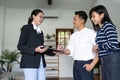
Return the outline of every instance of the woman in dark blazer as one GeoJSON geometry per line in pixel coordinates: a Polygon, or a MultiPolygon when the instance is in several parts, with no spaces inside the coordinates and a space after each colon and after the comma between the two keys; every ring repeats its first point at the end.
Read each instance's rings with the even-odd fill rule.
{"type": "Polygon", "coordinates": [[[39,26],[43,21],[44,14],[42,10],[36,9],[34,10],[33,10],[30,17],[28,21],[28,24],[23,26],[21,30],[21,32],[18,44],[17,46],[18,48],[21,52],[22,56],[20,66],[20,68],[22,68],[24,72],[25,78],[25,80],[46,80],[45,77],[45,70],[46,64],[44,56],[44,54],[53,55],[54,55],[53,53],[49,52],[46,48],[42,48],[43,45],[44,47],[44,40],[43,33],[40,28],[39,26]]]}

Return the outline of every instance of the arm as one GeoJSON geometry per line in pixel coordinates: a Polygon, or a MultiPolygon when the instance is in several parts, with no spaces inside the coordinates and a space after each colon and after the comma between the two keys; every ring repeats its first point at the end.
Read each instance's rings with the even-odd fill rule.
{"type": "Polygon", "coordinates": [[[90,64],[86,64],[82,67],[86,68],[87,71],[91,71],[97,63],[99,59],[98,54],[97,52],[95,56],[95,57],[91,63],[90,64]]]}
{"type": "Polygon", "coordinates": [[[114,28],[112,24],[107,24],[106,26],[105,24],[104,32],[107,39],[107,41],[103,43],[98,45],[98,49],[103,50],[103,49],[107,50],[117,48],[118,47],[118,43],[117,36],[118,38],[117,33],[115,27],[114,28]]]}
{"type": "Polygon", "coordinates": [[[63,54],[69,55],[70,54],[70,50],[68,49],[64,49],[63,54]]]}
{"type": "Polygon", "coordinates": [[[33,55],[35,50],[35,48],[28,47],[27,45],[27,41],[29,34],[29,27],[27,26],[23,26],[21,30],[21,32],[18,44],[17,46],[18,50],[22,51],[21,52],[33,55]]]}
{"type": "Polygon", "coordinates": [[[70,54],[70,50],[68,49],[64,49],[61,45],[57,45],[57,50],[58,50],[60,51],[55,51],[53,52],[57,55],[64,54],[69,55],[70,54]]]}
{"type": "Polygon", "coordinates": [[[32,43],[28,42],[28,39],[30,35],[30,29],[31,31],[30,26],[26,25],[22,27],[20,36],[19,41],[17,47],[19,51],[20,49],[21,53],[30,54],[28,55],[33,55],[36,53],[34,52],[41,53],[45,52],[46,49],[42,49],[41,46],[33,47],[31,47],[27,44],[29,43],[30,44],[32,43]]]}
{"type": "Polygon", "coordinates": [[[91,63],[90,64],[86,64],[82,67],[86,68],[87,71],[91,71],[97,63],[99,59],[98,54],[98,46],[95,42],[96,33],[95,32],[91,34],[90,41],[92,45],[93,43],[92,51],[96,53],[92,53],[96,55],[95,56],[91,63]]]}

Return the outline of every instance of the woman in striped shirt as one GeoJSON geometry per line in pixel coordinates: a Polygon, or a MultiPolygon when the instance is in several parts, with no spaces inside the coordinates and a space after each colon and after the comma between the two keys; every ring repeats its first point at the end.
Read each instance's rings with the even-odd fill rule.
{"type": "Polygon", "coordinates": [[[115,25],[112,22],[110,18],[106,8],[102,5],[99,5],[94,7],[90,10],[89,14],[92,24],[93,22],[93,27],[96,32],[97,30],[96,40],[96,44],[93,48],[94,51],[98,51],[100,59],[101,59],[101,68],[102,76],[102,80],[120,80],[120,50],[118,40],[118,38],[115,25]]]}

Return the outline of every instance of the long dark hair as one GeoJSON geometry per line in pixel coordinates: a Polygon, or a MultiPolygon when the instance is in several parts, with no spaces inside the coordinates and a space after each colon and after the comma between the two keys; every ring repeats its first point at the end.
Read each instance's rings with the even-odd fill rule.
{"type": "Polygon", "coordinates": [[[28,20],[28,24],[32,24],[31,23],[33,20],[33,14],[35,16],[39,13],[43,13],[44,14],[42,10],[38,9],[34,9],[31,14],[31,15],[28,20]]]}
{"type": "MultiPolygon", "coordinates": [[[[98,15],[99,13],[99,15],[103,13],[104,15],[104,16],[101,21],[101,22],[103,25],[106,21],[112,23],[113,24],[109,16],[107,9],[102,5],[99,5],[94,7],[90,10],[89,14],[90,20],[92,17],[92,12],[95,11],[98,15]]],[[[96,25],[92,22],[94,30],[97,31],[101,28],[100,27],[99,25],[96,25]]]]}

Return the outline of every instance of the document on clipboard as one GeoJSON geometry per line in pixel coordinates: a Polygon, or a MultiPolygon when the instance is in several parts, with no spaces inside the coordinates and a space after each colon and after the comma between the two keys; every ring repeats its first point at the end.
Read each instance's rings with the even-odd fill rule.
{"type": "Polygon", "coordinates": [[[63,51],[61,50],[54,49],[52,48],[48,48],[48,50],[56,52],[62,52],[63,54],[63,51]]]}

